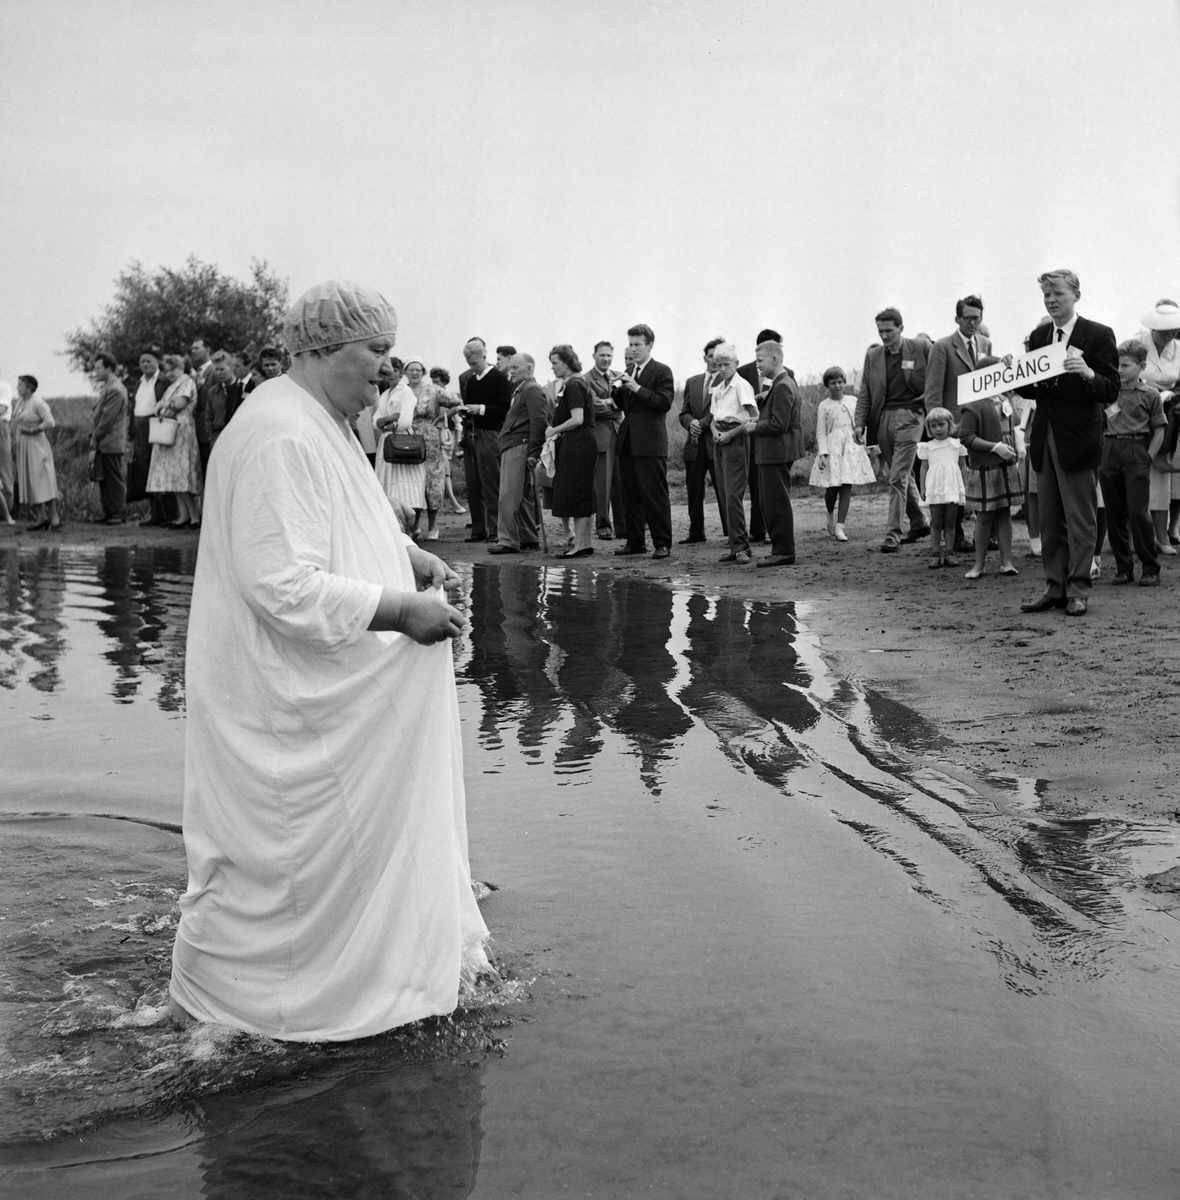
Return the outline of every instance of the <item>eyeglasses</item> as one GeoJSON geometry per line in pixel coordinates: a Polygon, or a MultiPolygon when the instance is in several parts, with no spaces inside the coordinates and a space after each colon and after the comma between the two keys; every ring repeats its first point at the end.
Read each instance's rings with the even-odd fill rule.
{"type": "Polygon", "coordinates": [[[982,319],[981,316],[969,316],[965,314],[959,317],[959,320],[964,323],[969,323],[976,324],[980,323],[982,319]]]}

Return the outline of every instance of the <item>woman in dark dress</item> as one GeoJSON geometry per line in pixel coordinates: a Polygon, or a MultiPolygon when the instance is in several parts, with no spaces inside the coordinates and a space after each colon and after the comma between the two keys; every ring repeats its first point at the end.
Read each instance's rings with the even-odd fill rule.
{"type": "Polygon", "coordinates": [[[546,440],[557,439],[552,511],[555,516],[573,518],[575,544],[560,557],[572,558],[591,555],[594,551],[591,543],[594,509],[594,479],[598,450],[594,429],[594,406],[588,387],[580,376],[581,364],[570,345],[558,345],[550,352],[550,361],[559,391],[552,424],[546,430],[546,440]]]}

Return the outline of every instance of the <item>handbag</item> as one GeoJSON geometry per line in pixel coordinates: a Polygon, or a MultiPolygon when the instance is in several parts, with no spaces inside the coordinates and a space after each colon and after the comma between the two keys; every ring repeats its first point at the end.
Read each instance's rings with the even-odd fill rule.
{"type": "Polygon", "coordinates": [[[388,434],[383,443],[383,457],[385,462],[392,463],[417,464],[426,462],[426,441],[424,435],[394,431],[388,434]]]}
{"type": "Polygon", "coordinates": [[[150,417],[148,438],[149,444],[167,446],[174,445],[178,429],[178,421],[170,417],[150,417]]]}

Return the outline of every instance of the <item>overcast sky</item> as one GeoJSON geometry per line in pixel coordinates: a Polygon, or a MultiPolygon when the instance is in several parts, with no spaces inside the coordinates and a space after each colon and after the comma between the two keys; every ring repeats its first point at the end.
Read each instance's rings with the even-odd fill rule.
{"type": "Polygon", "coordinates": [[[880,306],[899,305],[909,332],[950,333],[955,298],[978,290],[998,349],[1014,349],[1041,314],[1036,274],[1071,265],[1083,282],[1080,310],[1128,337],[1158,297],[1180,298],[1180,173],[1178,135],[1180,20],[1175,0],[988,0],[984,3],[709,0],[280,0],[0,0],[0,375],[37,374],[47,395],[88,390],[59,356],[64,333],[99,313],[126,263],[180,266],[190,253],[242,278],[256,256],[289,280],[292,297],[323,278],[348,277],[381,289],[402,318],[396,353],[459,369],[461,343],[473,333],[544,356],[555,342],[571,341],[586,360],[596,339],[624,342],[627,325],[644,320],[679,381],[697,369],[702,342],[724,333],[750,358],[756,332],[767,324],[784,332],[788,362],[801,374],[860,364],[880,306]]]}

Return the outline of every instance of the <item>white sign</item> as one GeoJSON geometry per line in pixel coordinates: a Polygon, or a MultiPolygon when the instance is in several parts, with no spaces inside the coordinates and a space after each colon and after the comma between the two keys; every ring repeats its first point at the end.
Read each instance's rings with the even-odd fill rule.
{"type": "Polygon", "coordinates": [[[1002,361],[958,377],[958,404],[961,405],[1063,374],[1067,348],[1064,343],[1056,343],[1014,358],[1010,367],[1006,367],[1002,361]]]}

